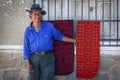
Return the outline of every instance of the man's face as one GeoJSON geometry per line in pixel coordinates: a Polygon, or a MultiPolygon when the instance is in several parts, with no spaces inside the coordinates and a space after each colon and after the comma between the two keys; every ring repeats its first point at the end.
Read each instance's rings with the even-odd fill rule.
{"type": "Polygon", "coordinates": [[[33,11],[30,13],[30,17],[33,22],[40,22],[42,19],[42,15],[40,11],[33,11]]]}

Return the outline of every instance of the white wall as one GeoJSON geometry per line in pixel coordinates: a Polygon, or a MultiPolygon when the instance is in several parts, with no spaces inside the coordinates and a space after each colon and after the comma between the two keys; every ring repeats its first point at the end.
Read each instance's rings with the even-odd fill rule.
{"type": "Polygon", "coordinates": [[[1,0],[0,3],[0,45],[20,45],[24,43],[22,43],[23,41],[23,36],[25,28],[29,25],[30,20],[28,16],[28,14],[25,10],[25,8],[31,8],[29,7],[33,4],[33,0],[1,0]]]}

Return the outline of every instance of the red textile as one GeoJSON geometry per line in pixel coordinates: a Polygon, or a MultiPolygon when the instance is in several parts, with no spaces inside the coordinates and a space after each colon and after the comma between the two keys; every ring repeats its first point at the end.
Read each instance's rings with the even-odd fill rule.
{"type": "MultiPolygon", "coordinates": [[[[65,42],[58,41],[54,40],[54,45],[53,43],[54,47],[54,53],[56,61],[55,64],[55,75],[67,75],[71,73],[72,73],[74,66],[74,47],[73,43],[65,42]]],[[[73,35],[73,21],[71,20],[52,20],[54,21],[49,21],[52,22],[55,26],[56,28],[66,36],[71,37],[72,39],[73,35]]]]}
{"type": "Polygon", "coordinates": [[[98,71],[99,67],[100,51],[100,21],[96,20],[81,20],[77,21],[77,27],[76,42],[76,57],[77,63],[76,70],[77,68],[76,72],[76,76],[79,78],[89,79],[94,77],[98,71]]]}

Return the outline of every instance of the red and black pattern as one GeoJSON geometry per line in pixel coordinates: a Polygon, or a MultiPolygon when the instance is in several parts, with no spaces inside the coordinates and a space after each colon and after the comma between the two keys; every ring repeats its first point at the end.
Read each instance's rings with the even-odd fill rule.
{"type": "MultiPolygon", "coordinates": [[[[58,75],[67,75],[71,73],[72,73],[74,65],[74,47],[73,43],[65,42],[57,41],[55,39],[53,44],[54,46],[54,53],[56,61],[55,64],[55,74],[58,75]]],[[[54,20],[49,22],[52,22],[55,26],[56,28],[66,36],[71,37],[72,39],[73,35],[73,20],[54,20]]]]}
{"type": "Polygon", "coordinates": [[[100,51],[100,21],[96,20],[81,20],[77,21],[77,27],[76,42],[76,56],[77,64],[76,68],[77,70],[76,69],[77,78],[84,78],[89,79],[94,77],[98,71],[99,67],[100,51]]]}

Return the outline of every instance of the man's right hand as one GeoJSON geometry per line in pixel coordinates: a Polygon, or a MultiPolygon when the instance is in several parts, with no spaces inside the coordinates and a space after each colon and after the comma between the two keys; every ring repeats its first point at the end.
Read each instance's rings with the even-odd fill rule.
{"type": "Polygon", "coordinates": [[[34,71],[29,59],[26,59],[28,71],[30,72],[34,72],[34,71]]]}
{"type": "Polygon", "coordinates": [[[27,66],[28,68],[29,73],[30,72],[34,72],[33,68],[31,64],[28,64],[27,66]]]}

